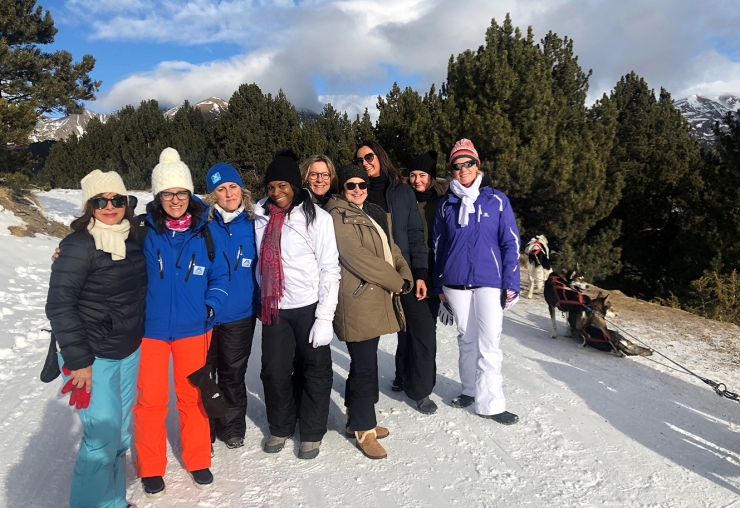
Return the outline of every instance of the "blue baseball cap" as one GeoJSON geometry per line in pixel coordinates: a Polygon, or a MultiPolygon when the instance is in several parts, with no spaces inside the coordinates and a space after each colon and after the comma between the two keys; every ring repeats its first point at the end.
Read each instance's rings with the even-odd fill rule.
{"type": "Polygon", "coordinates": [[[238,171],[228,163],[220,162],[212,166],[209,170],[206,176],[207,193],[213,192],[216,188],[224,183],[231,182],[238,184],[239,186],[243,188],[243,183],[238,171]]]}

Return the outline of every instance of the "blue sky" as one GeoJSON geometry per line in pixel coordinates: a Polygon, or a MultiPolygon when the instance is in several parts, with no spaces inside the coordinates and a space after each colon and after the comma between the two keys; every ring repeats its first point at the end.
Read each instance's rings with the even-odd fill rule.
{"type": "Polygon", "coordinates": [[[581,66],[595,71],[591,80],[590,101],[609,91],[621,76],[635,69],[654,88],[666,87],[676,99],[695,93],[711,96],[726,93],[740,94],[740,3],[735,0],[698,1],[690,0],[438,0],[56,0],[40,3],[52,13],[59,30],[54,47],[70,50],[77,59],[89,52],[98,60],[92,77],[104,81],[97,99],[89,108],[104,113],[153,97],[165,107],[216,96],[227,100],[240,84],[256,82],[266,93],[283,89],[294,105],[319,110],[326,101],[354,115],[368,107],[373,114],[377,95],[387,93],[393,82],[425,92],[432,83],[443,83],[449,56],[483,44],[485,31],[494,17],[501,22],[508,11],[523,30],[531,24],[538,39],[550,30],[573,38],[581,66]]]}

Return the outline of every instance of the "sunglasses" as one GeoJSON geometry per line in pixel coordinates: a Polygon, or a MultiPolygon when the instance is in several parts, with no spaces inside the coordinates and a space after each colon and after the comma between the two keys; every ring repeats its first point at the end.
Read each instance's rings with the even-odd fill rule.
{"type": "Polygon", "coordinates": [[[371,153],[368,153],[362,157],[359,157],[352,160],[353,164],[356,165],[360,166],[363,164],[363,160],[367,162],[368,163],[372,163],[375,157],[375,153],[369,152],[371,153]]]}
{"type": "Polygon", "coordinates": [[[361,190],[365,190],[368,188],[368,184],[365,182],[358,182],[360,183],[353,182],[349,182],[345,184],[345,188],[348,190],[352,191],[353,190],[357,187],[361,190]]]}
{"type": "Polygon", "coordinates": [[[160,192],[160,197],[162,201],[166,201],[168,202],[173,200],[176,195],[179,201],[183,201],[189,199],[190,195],[190,191],[184,190],[185,191],[180,191],[176,193],[170,192],[166,192],[164,191],[160,192]]]}
{"type": "Polygon", "coordinates": [[[458,171],[464,168],[469,168],[477,165],[476,161],[472,161],[468,160],[468,161],[461,163],[452,164],[452,167],[454,171],[458,171]]]}
{"type": "Polygon", "coordinates": [[[123,208],[127,203],[127,197],[118,195],[111,198],[107,198],[103,197],[92,198],[89,200],[92,205],[94,209],[103,209],[107,208],[109,201],[113,206],[115,208],[123,208]]]}

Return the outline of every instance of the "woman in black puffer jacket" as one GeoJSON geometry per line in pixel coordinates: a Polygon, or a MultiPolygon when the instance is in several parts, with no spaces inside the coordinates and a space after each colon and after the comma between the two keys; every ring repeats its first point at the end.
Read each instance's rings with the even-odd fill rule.
{"type": "Polygon", "coordinates": [[[119,175],[114,172],[104,173],[96,169],[81,181],[83,196],[83,215],[72,223],[73,232],[60,242],[60,253],[52,268],[46,311],[60,351],[59,362],[63,369],[65,385],[63,393],[71,391],[70,405],[75,404],[83,426],[83,437],[73,475],[70,496],[70,507],[125,506],[126,487],[124,454],[128,450],[131,439],[128,429],[131,422],[139,359],[139,348],[143,335],[147,278],[145,260],[135,234],[133,215],[127,204],[127,192],[119,175]]]}

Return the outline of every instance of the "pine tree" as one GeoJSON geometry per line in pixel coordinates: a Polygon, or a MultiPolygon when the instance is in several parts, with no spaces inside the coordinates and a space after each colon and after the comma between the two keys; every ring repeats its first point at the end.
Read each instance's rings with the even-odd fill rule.
{"type": "Polygon", "coordinates": [[[673,104],[670,94],[662,89],[658,98],[645,81],[633,72],[623,77],[616,86],[610,98],[618,112],[616,142],[609,162],[625,183],[621,199],[609,218],[622,222],[622,234],[617,244],[621,249],[623,270],[609,279],[609,283],[615,285],[629,294],[649,299],[658,296],[666,296],[687,283],[685,269],[675,269],[683,263],[691,264],[690,259],[684,258],[681,240],[692,227],[691,208],[696,199],[695,192],[703,186],[700,171],[700,154],[698,142],[689,134],[690,126],[673,104]]]}
{"type": "Polygon", "coordinates": [[[28,146],[28,137],[34,126],[38,116],[43,113],[58,112],[65,114],[77,112],[82,106],[81,101],[92,100],[100,85],[100,81],[93,81],[88,75],[93,69],[96,60],[90,55],[84,55],[80,62],[73,64],[71,53],[61,50],[51,53],[45,53],[38,47],[52,43],[57,32],[51,15],[40,6],[34,8],[36,0],[0,0],[0,143],[4,150],[0,171],[16,170],[18,150],[28,146]]]}
{"type": "Polygon", "coordinates": [[[263,95],[261,89],[255,84],[240,86],[230,99],[228,112],[220,116],[214,127],[215,152],[218,159],[229,163],[242,172],[244,182],[256,196],[264,195],[263,175],[266,168],[278,150],[286,148],[297,149],[292,145],[300,140],[300,120],[296,109],[287,99],[281,90],[274,99],[271,94],[263,95]]]}

